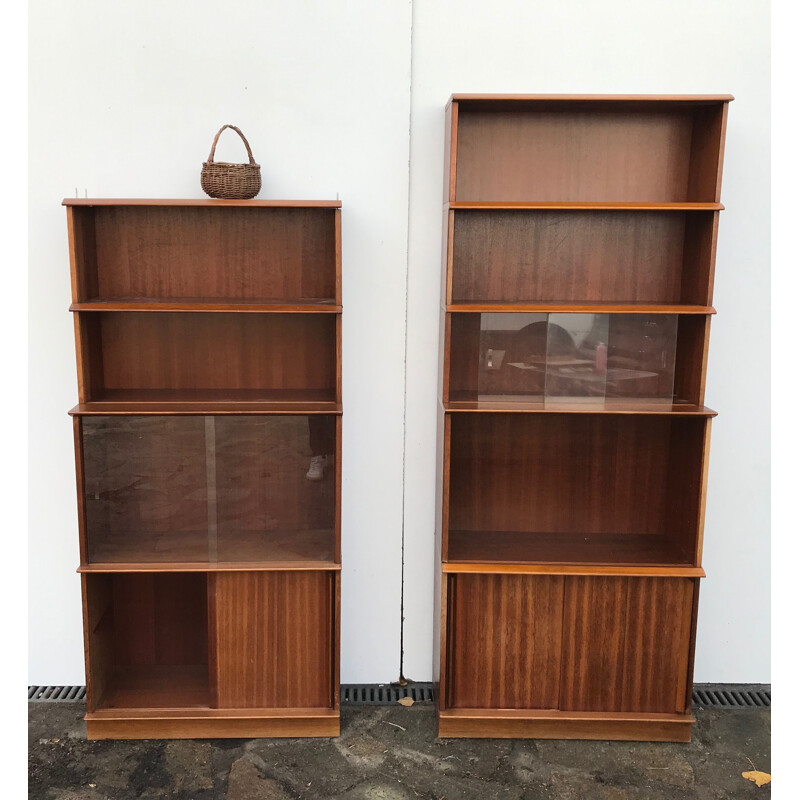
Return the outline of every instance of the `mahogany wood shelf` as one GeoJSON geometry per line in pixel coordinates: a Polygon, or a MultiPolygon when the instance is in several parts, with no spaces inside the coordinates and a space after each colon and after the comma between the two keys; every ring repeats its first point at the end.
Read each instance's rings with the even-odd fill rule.
{"type": "Polygon", "coordinates": [[[705,406],[705,378],[711,319],[726,121],[730,96],[454,95],[447,105],[439,433],[435,674],[439,676],[439,736],[568,738],[688,741],[691,736],[691,689],[699,589],[711,420],[717,413],[705,406]]]}
{"type": "Polygon", "coordinates": [[[724,210],[724,206],[720,203],[686,202],[653,203],[631,202],[560,202],[538,201],[514,202],[479,202],[451,201],[446,206],[453,210],[524,210],[625,211],[717,211],[724,210]]]}
{"type": "Polygon", "coordinates": [[[87,685],[88,738],[158,738],[269,736],[331,736],[339,734],[339,605],[341,561],[341,203],[325,201],[66,200],[80,403],[70,411],[74,424],[87,685]]]}

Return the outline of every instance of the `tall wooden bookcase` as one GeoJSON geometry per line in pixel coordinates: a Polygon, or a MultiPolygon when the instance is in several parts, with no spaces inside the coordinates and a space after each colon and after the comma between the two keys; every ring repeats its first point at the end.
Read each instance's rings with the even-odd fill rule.
{"type": "Polygon", "coordinates": [[[339,733],[339,626],[341,438],[341,238],[339,202],[65,199],[67,206],[79,395],[73,414],[76,457],[89,738],[333,736],[339,733]]]}
{"type": "Polygon", "coordinates": [[[436,673],[439,677],[439,734],[445,737],[513,737],[686,740],[691,737],[691,686],[702,551],[705,488],[712,412],[703,405],[726,120],[729,96],[536,96],[454,95],[447,106],[444,229],[439,498],[436,673]]]}

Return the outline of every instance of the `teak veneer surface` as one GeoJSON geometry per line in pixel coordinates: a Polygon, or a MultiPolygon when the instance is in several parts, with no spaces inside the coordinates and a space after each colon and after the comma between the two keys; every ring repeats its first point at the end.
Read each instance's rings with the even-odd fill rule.
{"type": "Polygon", "coordinates": [[[271,708],[334,707],[332,682],[335,572],[250,572],[241,574],[217,573],[210,576],[213,602],[211,617],[211,638],[215,659],[212,669],[217,707],[228,708],[267,707],[271,708]]]}
{"type": "Polygon", "coordinates": [[[263,298],[309,300],[324,298],[340,303],[339,266],[335,248],[340,213],[336,207],[204,203],[169,206],[149,203],[131,204],[76,205],[71,207],[73,260],[78,273],[74,302],[134,298],[173,300],[196,298],[232,302],[263,298]]]}
{"type": "Polygon", "coordinates": [[[712,254],[702,244],[709,228],[715,224],[715,213],[595,211],[524,211],[490,210],[455,213],[453,234],[452,291],[453,304],[474,303],[598,303],[709,306],[708,280],[698,283],[696,273],[708,275],[712,267],[712,254]]]}
{"type": "MultiPolygon", "coordinates": [[[[84,366],[84,387],[88,386],[88,400],[107,400],[109,391],[124,390],[134,394],[149,390],[215,390],[219,392],[293,390],[298,392],[328,390],[328,400],[336,400],[336,321],[333,315],[306,314],[162,313],[111,312],[82,315],[81,335],[91,346],[84,366]]],[[[264,396],[255,395],[254,400],[264,400],[264,396]]]]}
{"type": "Polygon", "coordinates": [[[616,711],[670,713],[687,712],[686,676],[694,581],[686,578],[653,578],[451,574],[448,588],[450,628],[448,648],[449,678],[446,703],[447,708],[474,708],[559,709],[563,711],[616,711]]]}
{"type": "Polygon", "coordinates": [[[643,104],[616,104],[599,102],[586,104],[564,102],[510,106],[472,104],[458,109],[455,201],[654,202],[719,202],[717,161],[712,157],[715,144],[719,151],[725,116],[726,103],[697,105],[643,104]]]}

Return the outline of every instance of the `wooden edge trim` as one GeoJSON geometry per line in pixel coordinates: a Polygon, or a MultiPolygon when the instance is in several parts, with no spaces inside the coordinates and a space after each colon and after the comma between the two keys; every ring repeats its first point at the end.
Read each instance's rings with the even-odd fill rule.
{"type": "Polygon", "coordinates": [[[61,204],[65,206],[174,206],[224,207],[237,206],[263,208],[327,208],[334,209],[342,207],[342,201],[314,200],[236,200],[214,199],[158,199],[136,198],[64,198],[61,204]]]}
{"type": "Polygon", "coordinates": [[[449,156],[450,163],[448,192],[450,202],[455,201],[456,197],[457,177],[457,160],[458,138],[458,114],[459,110],[458,101],[452,98],[449,104],[451,108],[451,116],[449,156]]]}
{"type": "Polygon", "coordinates": [[[305,315],[326,314],[342,314],[342,304],[284,303],[261,304],[253,303],[199,303],[171,301],[158,302],[89,301],[72,303],[68,310],[74,313],[110,313],[117,312],[140,313],[160,312],[165,313],[239,313],[266,314],[301,314],[305,315]]]}
{"type": "Polygon", "coordinates": [[[447,574],[463,574],[467,573],[488,574],[572,575],[577,576],[617,576],[640,577],[690,578],[706,577],[704,570],[697,566],[678,567],[666,566],[603,565],[536,564],[478,563],[465,563],[447,562],[442,564],[442,571],[447,574]]]}
{"type": "Polygon", "coordinates": [[[280,571],[338,572],[342,569],[341,564],[330,562],[202,562],[185,562],[145,563],[120,562],[122,563],[105,563],[83,564],[75,571],[80,574],[107,573],[147,573],[170,572],[202,572],[206,573],[223,572],[263,572],[280,571]]]}
{"type": "Polygon", "coordinates": [[[284,738],[307,737],[337,737],[341,734],[338,714],[333,717],[296,717],[290,716],[265,718],[245,717],[215,718],[211,717],[179,718],[135,718],[109,719],[86,716],[88,740],[115,739],[176,739],[199,738],[284,738]]]}
{"type": "Polygon", "coordinates": [[[573,712],[511,713],[500,710],[485,713],[460,710],[439,713],[439,738],[541,738],[610,740],[621,741],[664,741],[687,742],[691,740],[691,727],[694,720],[690,715],[645,714],[635,715],[622,713],[614,714],[577,714],[573,712]]]}
{"type": "Polygon", "coordinates": [[[578,101],[601,102],[627,101],[658,102],[686,102],[709,103],[718,102],[727,103],[736,99],[730,94],[688,95],[657,95],[635,94],[518,94],[482,93],[475,94],[455,93],[450,96],[450,102],[467,101],[489,101],[493,100],[502,101],[578,101]]]}
{"type": "Polygon", "coordinates": [[[263,416],[296,415],[302,416],[315,415],[342,416],[342,407],[340,403],[331,403],[332,408],[303,408],[300,403],[297,408],[265,408],[265,404],[253,403],[257,408],[249,408],[247,403],[237,403],[233,401],[218,404],[212,407],[204,407],[203,403],[194,403],[194,407],[188,408],[186,403],[161,403],[157,402],[147,403],[116,403],[99,401],[94,403],[80,403],[68,411],[69,416],[158,415],[177,415],[200,416],[227,415],[259,415],[263,416]]]}
{"type": "Polygon", "coordinates": [[[538,313],[567,314],[571,313],[624,314],[704,315],[713,315],[717,313],[713,306],[681,305],[608,304],[557,304],[553,303],[485,304],[468,303],[470,304],[448,303],[444,309],[449,313],[538,313]]]}

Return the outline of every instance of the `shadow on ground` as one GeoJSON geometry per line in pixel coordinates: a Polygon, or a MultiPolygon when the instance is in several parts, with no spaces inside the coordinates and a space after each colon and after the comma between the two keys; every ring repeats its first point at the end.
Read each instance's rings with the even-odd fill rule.
{"type": "Polygon", "coordinates": [[[175,740],[171,741],[86,741],[83,703],[43,702],[29,704],[29,797],[38,800],[278,800],[333,798],[344,800],[488,800],[495,798],[522,800],[723,800],[770,797],[770,785],[759,787],[741,777],[741,772],[755,769],[770,772],[770,710],[698,710],[691,744],[525,740],[437,740],[435,714],[432,705],[344,708],[342,715],[342,736],[338,739],[175,740]]]}

